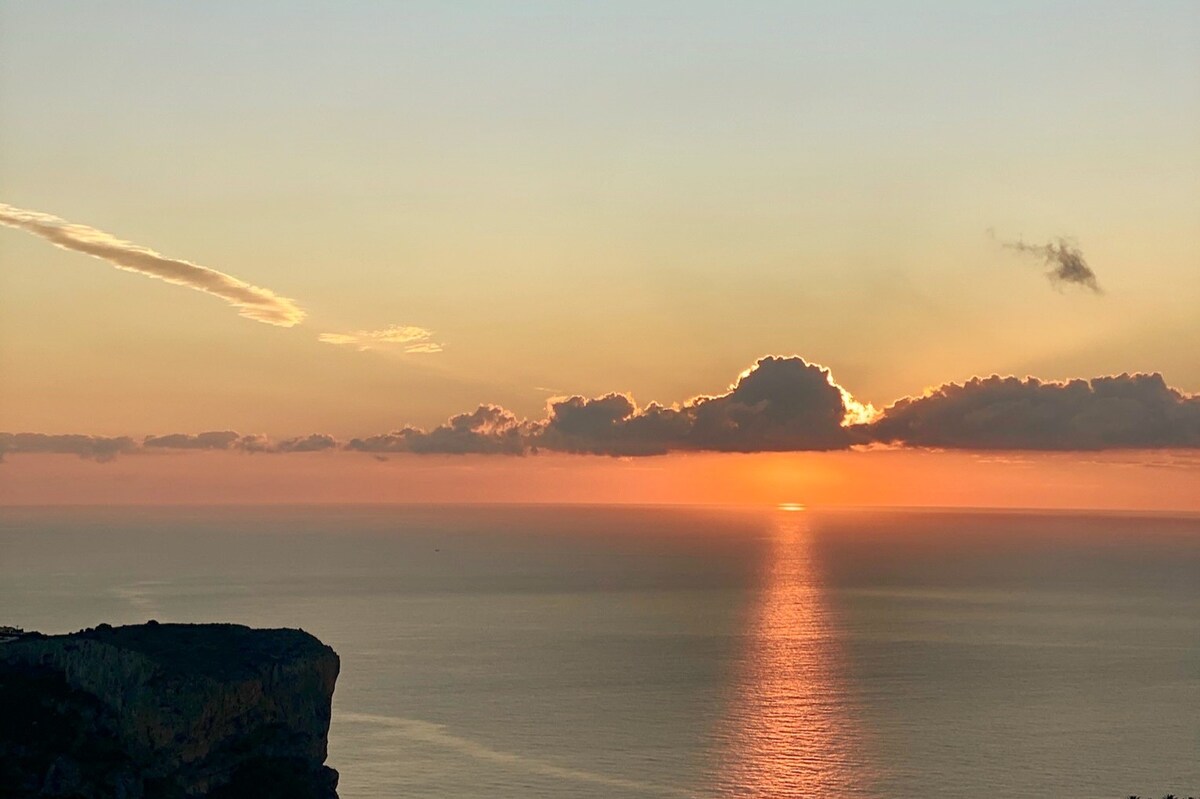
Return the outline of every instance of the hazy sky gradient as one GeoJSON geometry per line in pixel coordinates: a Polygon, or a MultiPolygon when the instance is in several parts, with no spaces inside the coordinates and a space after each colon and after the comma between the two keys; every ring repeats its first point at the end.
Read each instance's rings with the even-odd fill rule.
{"type": "Polygon", "coordinates": [[[993,372],[1057,379],[1129,371],[1162,371],[1172,386],[1200,392],[1200,314],[1200,6],[1193,2],[833,3],[482,4],[408,3],[0,3],[0,201],[61,217],[298,299],[310,318],[292,330],[252,324],[200,294],[142,279],[7,229],[0,233],[0,429],[117,435],[233,428],[284,437],[318,431],[347,437],[436,422],[486,401],[539,417],[549,394],[630,391],[641,401],[676,401],[718,388],[764,353],[796,353],[828,366],[860,399],[880,406],[929,386],[993,372]],[[1036,243],[1073,237],[1106,293],[1049,286],[1040,266],[1001,248],[989,234],[1036,243]],[[395,324],[435,331],[440,353],[328,346],[318,334],[384,330],[395,324]]]}

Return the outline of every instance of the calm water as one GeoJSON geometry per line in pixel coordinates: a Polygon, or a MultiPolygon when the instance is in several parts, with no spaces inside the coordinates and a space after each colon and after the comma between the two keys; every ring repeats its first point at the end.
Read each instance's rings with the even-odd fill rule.
{"type": "Polygon", "coordinates": [[[0,509],[0,621],[50,632],[149,619],[304,627],[335,647],[344,664],[335,699],[330,764],[341,770],[343,799],[602,797],[1082,797],[1200,793],[1200,518],[937,512],[735,512],[663,509],[509,508],[368,508],[37,510],[0,509]]]}

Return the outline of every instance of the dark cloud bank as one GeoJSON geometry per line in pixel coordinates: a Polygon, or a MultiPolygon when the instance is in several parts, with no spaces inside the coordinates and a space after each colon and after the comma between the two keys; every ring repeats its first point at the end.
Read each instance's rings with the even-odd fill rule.
{"type": "Polygon", "coordinates": [[[796,358],[766,357],[741,376],[725,395],[699,397],[673,408],[654,403],[639,409],[629,395],[614,393],[595,398],[576,396],[550,400],[547,418],[534,422],[518,420],[512,413],[495,406],[483,406],[472,413],[455,416],[444,425],[429,431],[407,428],[385,435],[350,440],[347,449],[370,452],[519,453],[546,450],[571,453],[631,456],[664,454],[673,451],[730,451],[735,452],[842,449],[852,444],[851,432],[842,424],[847,416],[846,394],[834,384],[828,370],[796,358]]]}
{"type": "Polygon", "coordinates": [[[874,441],[922,447],[963,449],[1088,450],[1143,448],[1200,448],[1200,396],[1190,396],[1168,386],[1160,374],[1121,375],[1060,383],[1010,377],[976,378],[964,384],[947,384],[924,397],[903,399],[893,404],[866,430],[874,441]]]}
{"type": "Polygon", "coordinates": [[[872,444],[919,448],[982,450],[1090,451],[1113,449],[1200,449],[1200,395],[1189,395],[1167,385],[1160,374],[1130,374],[1057,382],[994,376],[945,385],[922,396],[901,399],[879,413],[858,404],[824,367],[793,357],[768,356],[759,360],[723,394],[698,397],[673,407],[653,403],[639,408],[629,395],[615,393],[593,398],[579,396],[551,399],[545,419],[525,420],[498,406],[485,405],[429,430],[412,427],[344,442],[323,434],[273,441],[262,436],[226,431],[150,436],[138,441],[128,437],[0,433],[0,457],[7,453],[63,453],[103,462],[124,454],[185,450],[240,451],[250,453],[292,453],[342,449],[385,457],[391,453],[525,455],[544,451],[619,456],[647,456],[678,452],[742,452],[839,450],[872,444]]]}

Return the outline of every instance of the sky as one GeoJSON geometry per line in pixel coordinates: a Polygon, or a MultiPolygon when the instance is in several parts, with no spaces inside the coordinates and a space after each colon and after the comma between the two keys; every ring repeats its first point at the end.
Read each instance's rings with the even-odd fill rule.
{"type": "Polygon", "coordinates": [[[916,503],[1196,507],[1200,358],[1200,7],[1193,2],[619,3],[0,3],[0,432],[131,439],[118,453],[0,440],[0,502],[262,499],[320,495],[329,501],[538,498],[869,502],[916,503]],[[1126,373],[1161,373],[1161,383],[1085,384],[1086,390],[970,383],[988,375],[1083,381],[1126,373]],[[457,433],[381,438],[410,426],[427,432],[482,405],[506,409],[457,433]],[[762,378],[750,404],[732,387],[768,355],[800,356],[762,378]],[[880,489],[899,462],[939,486],[923,492],[880,489]],[[629,414],[603,418],[601,404],[549,406],[563,397],[600,398],[631,397],[629,414]],[[879,414],[850,420],[828,385],[879,414]],[[889,405],[949,385],[933,402],[888,414],[889,405]],[[998,414],[999,401],[1041,409],[1017,419],[998,414]],[[203,446],[193,437],[212,430],[238,434],[203,446]],[[179,437],[146,454],[145,437],[179,437]],[[460,453],[517,449],[528,458],[460,453]],[[672,413],[646,416],[651,401],[672,413]]]}

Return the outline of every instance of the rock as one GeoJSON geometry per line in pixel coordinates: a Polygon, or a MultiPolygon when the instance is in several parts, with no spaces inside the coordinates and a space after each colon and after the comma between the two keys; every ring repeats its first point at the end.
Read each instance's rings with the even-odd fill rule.
{"type": "Polygon", "coordinates": [[[90,799],[174,799],[182,797],[336,799],[337,772],[325,766],[332,694],[340,666],[335,651],[299,629],[256,630],[236,625],[190,625],[154,623],[113,628],[106,625],[68,635],[45,636],[17,631],[0,644],[0,797],[69,796],[90,799]]]}

